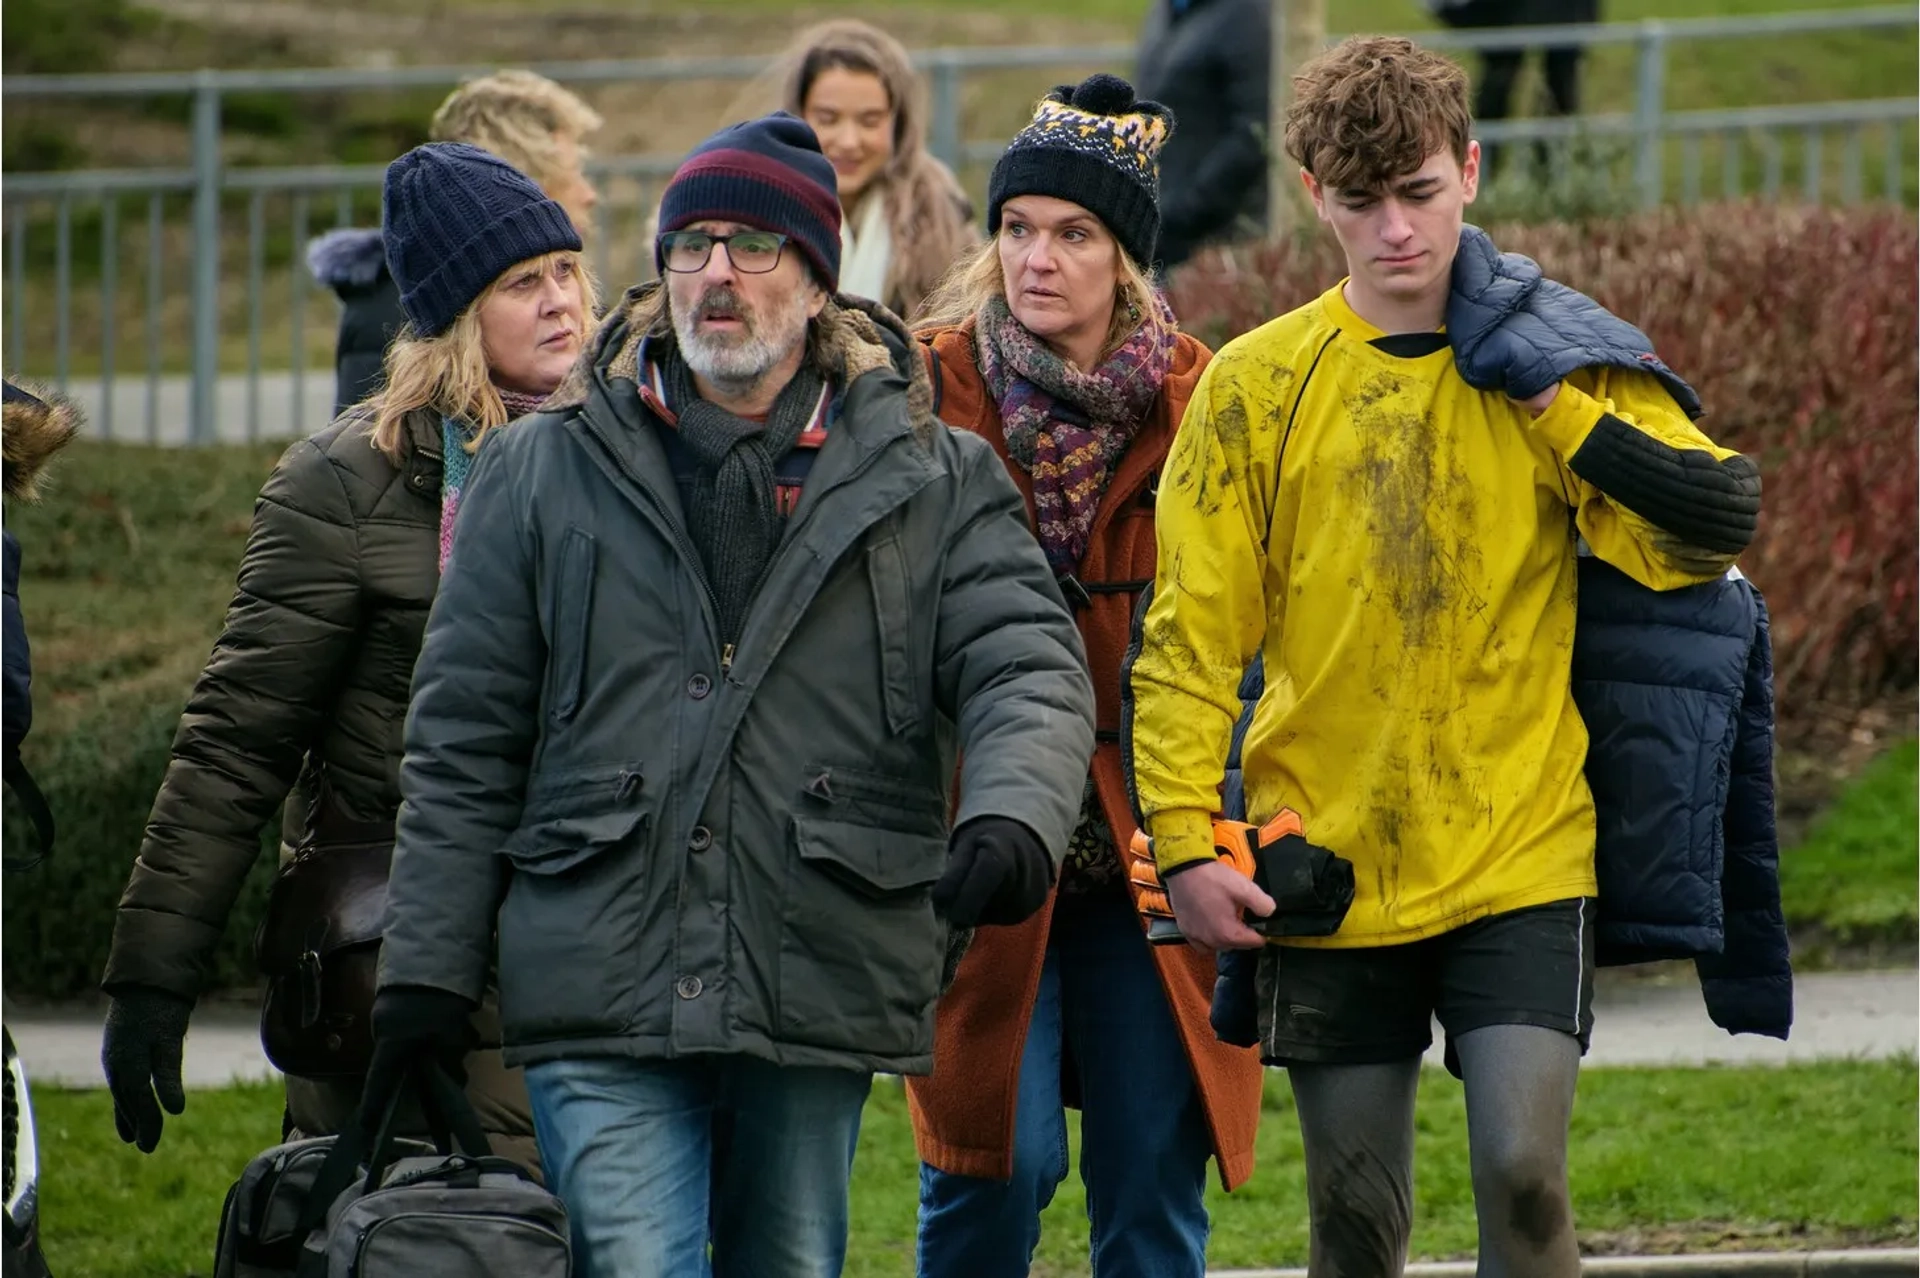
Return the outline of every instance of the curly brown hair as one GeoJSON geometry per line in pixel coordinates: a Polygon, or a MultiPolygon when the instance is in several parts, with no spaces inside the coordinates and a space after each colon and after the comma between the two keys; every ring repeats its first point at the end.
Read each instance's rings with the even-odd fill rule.
{"type": "Polygon", "coordinates": [[[1457,64],[1402,37],[1357,36],[1349,38],[1305,63],[1293,77],[1284,140],[1287,154],[1325,187],[1338,190],[1377,190],[1419,168],[1433,153],[1447,148],[1463,165],[1467,157],[1471,124],[1467,75],[1457,64]]]}

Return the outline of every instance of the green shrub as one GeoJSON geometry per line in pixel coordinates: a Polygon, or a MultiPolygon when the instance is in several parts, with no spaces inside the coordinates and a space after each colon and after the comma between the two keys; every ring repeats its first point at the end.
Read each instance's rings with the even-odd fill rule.
{"type": "MultiPolygon", "coordinates": [[[[164,773],[183,698],[170,698],[105,707],[51,739],[30,764],[60,827],[54,853],[34,869],[10,875],[0,906],[7,993],[62,998],[80,997],[97,987],[109,948],[114,912],[139,848],[147,813],[164,773]]],[[[263,833],[263,852],[240,896],[210,972],[208,989],[237,989],[254,983],[252,938],[274,868],[278,822],[263,833]]],[[[29,851],[29,827],[9,802],[3,838],[9,858],[29,851]]]]}
{"type": "Polygon", "coordinates": [[[1544,165],[1531,144],[1511,143],[1497,178],[1483,182],[1472,213],[1475,220],[1487,224],[1564,222],[1578,224],[1625,216],[1637,210],[1638,194],[1632,178],[1631,150],[1618,141],[1580,137],[1551,149],[1544,165]]]}
{"type": "MultiPolygon", "coordinates": [[[[70,998],[96,987],[111,937],[114,908],[131,869],[186,696],[218,633],[246,536],[253,499],[283,445],[206,449],[171,449],[81,441],[54,461],[48,493],[38,506],[9,503],[6,520],[23,545],[22,605],[34,658],[35,722],[22,756],[49,799],[60,829],[54,854],[37,869],[9,876],[0,900],[0,939],[9,997],[70,998]]],[[[212,972],[213,985],[232,988],[252,982],[251,938],[272,866],[264,856],[236,907],[212,972]]],[[[29,851],[27,825],[9,801],[3,839],[9,856],[29,851]]],[[[263,832],[263,847],[277,843],[277,829],[263,832]]]]}
{"type": "Polygon", "coordinates": [[[112,70],[116,50],[126,42],[137,41],[151,34],[165,19],[137,7],[129,0],[6,0],[4,53],[0,66],[8,74],[52,74],[112,70]]]}

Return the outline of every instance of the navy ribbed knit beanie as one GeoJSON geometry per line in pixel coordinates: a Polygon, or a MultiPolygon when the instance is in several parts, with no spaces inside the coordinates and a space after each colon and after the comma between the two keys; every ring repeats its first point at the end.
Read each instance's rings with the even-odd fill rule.
{"type": "MultiPolygon", "coordinates": [[[[835,170],[822,153],[814,129],[797,117],[782,110],[758,119],[727,126],[694,148],[677,170],[663,194],[658,231],[665,234],[704,220],[727,221],[789,236],[810,262],[829,292],[838,290],[841,247],[841,212],[835,170]]],[[[656,242],[656,266],[665,268],[656,242]]]]}
{"type": "Polygon", "coordinates": [[[559,250],[581,251],[583,243],[564,209],[521,172],[490,152],[463,143],[439,142],[419,146],[390,163],[384,179],[382,233],[389,269],[401,292],[402,307],[419,336],[442,334],[499,275],[516,263],[559,250]]]}

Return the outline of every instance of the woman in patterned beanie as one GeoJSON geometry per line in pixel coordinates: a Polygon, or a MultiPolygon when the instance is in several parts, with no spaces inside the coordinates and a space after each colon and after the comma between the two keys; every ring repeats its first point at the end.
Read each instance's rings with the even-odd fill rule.
{"type": "MultiPolygon", "coordinates": [[[[391,842],[408,691],[467,468],[484,434],[535,408],[560,382],[582,347],[595,299],[576,230],[563,208],[505,160],[464,143],[430,143],[399,157],[386,171],[382,235],[408,324],[388,350],[384,390],[286,451],[260,494],[224,628],[191,695],[118,913],[103,986],[111,997],[102,1055],[121,1138],[152,1153],[167,1112],[182,1113],[181,1047],[200,984],[274,813],[283,811],[282,852],[327,853],[357,843],[391,842]]],[[[286,1130],[306,1137],[339,1132],[360,1106],[372,987],[363,1005],[307,1007],[340,1028],[336,1060],[274,1062],[287,1072],[286,1130]]],[[[472,1022],[472,1051],[464,1063],[468,1094],[495,1150],[537,1168],[531,1113],[520,1072],[503,1065],[491,999],[472,1022]]],[[[299,939],[265,935],[261,952],[290,949],[299,939]]],[[[276,982],[273,998],[308,995],[276,982]]]]}
{"type": "Polygon", "coordinates": [[[1209,1155],[1230,1190],[1250,1175],[1262,1077],[1256,1054],[1217,1042],[1208,1020],[1214,960],[1186,946],[1149,948],[1119,853],[1135,829],[1121,740],[1125,654],[1134,610],[1156,567],[1153,502],[1158,473],[1210,351],[1183,332],[1141,265],[1152,261],[1159,228],[1157,153],[1175,124],[1168,112],[1111,75],[1049,93],[997,163],[989,185],[988,244],[958,265],[927,305],[925,343],[940,417],[991,442],[1028,499],[1036,533],[1078,618],[1096,688],[1100,740],[1054,901],[1024,925],[979,930],[938,1010],[934,1074],[908,1083],[921,1166],[920,1278],[1024,1276],[1039,1235],[1039,1216],[1067,1173],[1066,1106],[1079,1107],[1094,1272],[1201,1278],[1208,1227],[1204,1190],[1209,1155]]]}

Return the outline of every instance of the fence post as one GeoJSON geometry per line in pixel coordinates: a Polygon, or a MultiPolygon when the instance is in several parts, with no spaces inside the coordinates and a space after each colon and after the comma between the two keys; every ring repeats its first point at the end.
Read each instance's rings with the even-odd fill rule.
{"type": "Polygon", "coordinates": [[[1667,35],[1664,25],[1655,19],[1641,22],[1637,46],[1637,87],[1635,113],[1635,131],[1637,139],[1636,176],[1641,206],[1649,209],[1659,206],[1663,196],[1663,125],[1667,35]]]}
{"type": "Polygon", "coordinates": [[[193,220],[192,331],[191,418],[187,437],[193,443],[210,443],[215,439],[219,364],[220,197],[221,193],[221,96],[213,71],[203,70],[196,75],[192,116],[192,159],[195,178],[193,220]]]}
{"type": "Polygon", "coordinates": [[[934,50],[930,59],[933,105],[931,151],[958,174],[962,164],[961,142],[959,65],[948,49],[934,50]]]}

